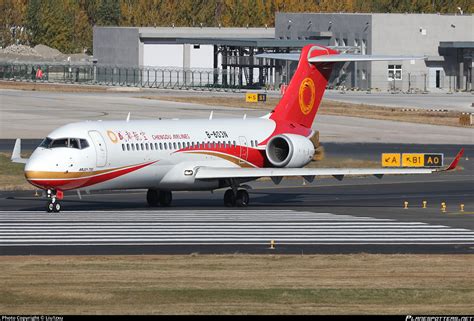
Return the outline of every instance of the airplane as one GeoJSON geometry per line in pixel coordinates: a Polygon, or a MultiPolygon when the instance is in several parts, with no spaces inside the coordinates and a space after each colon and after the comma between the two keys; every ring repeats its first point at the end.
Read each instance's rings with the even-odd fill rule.
{"type": "Polygon", "coordinates": [[[86,121],[67,124],[52,131],[34,151],[28,160],[21,157],[21,140],[17,138],[12,155],[12,161],[25,164],[24,173],[28,182],[45,191],[48,198],[46,212],[60,212],[64,191],[78,190],[79,196],[81,191],[147,189],[146,199],[149,206],[171,206],[173,191],[209,190],[228,188],[224,194],[224,205],[228,207],[246,207],[249,203],[248,182],[263,177],[270,177],[276,185],[283,177],[300,176],[311,183],[316,176],[333,176],[338,179],[353,175],[374,175],[380,179],[383,175],[426,174],[454,169],[463,153],[463,148],[450,165],[442,168],[305,168],[315,154],[315,131],[311,128],[334,65],[339,62],[362,61],[395,61],[421,59],[425,57],[384,56],[345,54],[335,49],[318,45],[305,45],[299,53],[275,53],[259,54],[260,58],[281,59],[300,62],[282,98],[272,112],[259,118],[221,119],[200,119],[178,120],[130,120],[130,115],[123,121],[86,121]]]}

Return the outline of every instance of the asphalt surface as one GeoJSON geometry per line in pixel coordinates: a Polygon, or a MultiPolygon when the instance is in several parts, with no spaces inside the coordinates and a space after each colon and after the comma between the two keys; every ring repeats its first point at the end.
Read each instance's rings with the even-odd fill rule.
{"type": "MultiPolygon", "coordinates": [[[[52,130],[68,123],[87,120],[123,120],[131,112],[131,119],[169,119],[208,118],[211,111],[215,120],[223,117],[242,118],[245,114],[247,118],[264,116],[271,109],[241,108],[172,102],[157,100],[163,95],[198,95],[202,96],[235,95],[244,99],[244,93],[216,93],[192,91],[157,92],[124,93],[116,92],[94,93],[79,93],[24,91],[0,89],[0,139],[26,138],[35,139],[46,137],[52,130]],[[157,99],[143,99],[151,95],[157,99]]],[[[368,119],[353,117],[325,115],[317,115],[312,127],[320,132],[320,141],[338,143],[351,143],[372,142],[430,144],[474,144],[474,129],[470,128],[443,126],[368,119]]],[[[466,95],[449,95],[449,102],[465,104],[466,95]]],[[[440,96],[438,101],[446,101],[445,96],[440,96]]],[[[437,96],[432,96],[430,101],[437,101],[437,96]]],[[[378,99],[383,102],[383,96],[378,99]]]]}
{"type": "MultiPolygon", "coordinates": [[[[244,209],[223,207],[223,190],[213,192],[175,192],[172,207],[152,209],[145,204],[145,191],[106,192],[82,196],[81,201],[75,193],[66,194],[61,214],[44,214],[45,200],[31,192],[0,192],[0,254],[134,254],[157,253],[358,253],[474,253],[474,146],[466,146],[466,153],[461,162],[461,170],[443,174],[385,177],[381,180],[374,177],[345,178],[342,182],[329,178],[322,178],[303,185],[302,179],[289,179],[276,186],[269,181],[249,183],[254,188],[250,191],[251,205],[244,209]],[[440,211],[442,201],[448,206],[446,212],[440,211]],[[270,240],[275,240],[275,249],[270,249],[270,240]],[[427,201],[427,208],[422,208],[422,201],[427,201]],[[464,212],[460,211],[460,204],[464,204],[464,212]],[[409,208],[403,208],[406,200],[409,208]]],[[[425,146],[374,144],[337,145],[326,146],[327,153],[333,156],[373,159],[382,151],[427,152],[445,152],[447,164],[460,146],[425,146]]]]}

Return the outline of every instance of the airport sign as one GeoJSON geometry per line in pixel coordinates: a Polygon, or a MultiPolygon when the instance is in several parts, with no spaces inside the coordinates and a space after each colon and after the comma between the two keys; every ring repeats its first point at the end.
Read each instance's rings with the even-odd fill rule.
{"type": "Polygon", "coordinates": [[[266,94],[250,93],[246,93],[246,102],[266,102],[266,94]]]}
{"type": "Polygon", "coordinates": [[[402,167],[424,167],[424,154],[418,153],[406,153],[402,154],[402,167]]]}
{"type": "Polygon", "coordinates": [[[402,156],[402,167],[442,167],[443,165],[444,155],[440,153],[432,153],[428,154],[420,153],[403,153],[402,156]]]}
{"type": "Polygon", "coordinates": [[[382,153],[382,159],[381,157],[383,167],[400,167],[401,165],[401,154],[399,153],[382,153]]]}
{"type": "Polygon", "coordinates": [[[444,158],[444,154],[438,153],[434,154],[424,154],[424,166],[427,167],[442,167],[443,165],[444,158]]]}

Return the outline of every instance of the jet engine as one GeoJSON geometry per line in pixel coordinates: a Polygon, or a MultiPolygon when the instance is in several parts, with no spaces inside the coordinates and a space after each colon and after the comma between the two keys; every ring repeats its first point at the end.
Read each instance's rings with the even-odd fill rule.
{"type": "Polygon", "coordinates": [[[266,155],[269,162],[276,167],[284,167],[291,168],[302,167],[307,164],[312,160],[315,150],[313,142],[309,139],[303,136],[294,134],[283,134],[272,137],[268,142],[266,146],[266,155]]]}

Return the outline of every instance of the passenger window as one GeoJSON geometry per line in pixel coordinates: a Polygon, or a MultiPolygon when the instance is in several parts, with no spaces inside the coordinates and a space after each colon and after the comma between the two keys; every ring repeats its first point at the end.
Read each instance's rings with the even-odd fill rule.
{"type": "Polygon", "coordinates": [[[139,151],[140,149],[140,147],[138,143],[136,143],[136,150],[139,151]]]}
{"type": "Polygon", "coordinates": [[[181,149],[181,142],[178,142],[178,149],[181,149]]]}
{"type": "Polygon", "coordinates": [[[140,147],[142,151],[146,150],[144,148],[144,144],[142,143],[141,142],[140,147]]]}
{"type": "Polygon", "coordinates": [[[130,146],[127,142],[126,147],[127,147],[127,151],[130,151],[130,146]]]}
{"type": "Polygon", "coordinates": [[[236,141],[233,141],[233,146],[236,147],[236,141]]]}
{"type": "Polygon", "coordinates": [[[154,147],[152,143],[150,143],[149,147],[150,145],[150,150],[153,150],[154,148],[154,147]]]}
{"type": "Polygon", "coordinates": [[[89,146],[89,145],[86,139],[80,139],[80,148],[83,149],[88,148],[89,146]]]}
{"type": "Polygon", "coordinates": [[[125,151],[125,146],[126,145],[122,144],[122,150],[125,151]]]}
{"type": "Polygon", "coordinates": [[[132,150],[133,151],[135,151],[135,144],[131,144],[132,150]]]}
{"type": "Polygon", "coordinates": [[[162,143],[159,143],[159,149],[162,150],[163,148],[163,147],[162,143]]]}
{"type": "Polygon", "coordinates": [[[164,150],[167,150],[167,144],[165,143],[162,145],[164,146],[164,150]]]}
{"type": "Polygon", "coordinates": [[[254,147],[254,143],[252,139],[251,142],[251,147],[254,147]]]}
{"type": "Polygon", "coordinates": [[[148,143],[145,143],[145,149],[148,150],[149,150],[149,148],[148,143]]]}
{"type": "Polygon", "coordinates": [[[158,150],[158,143],[154,143],[155,147],[155,150],[158,150]]]}

